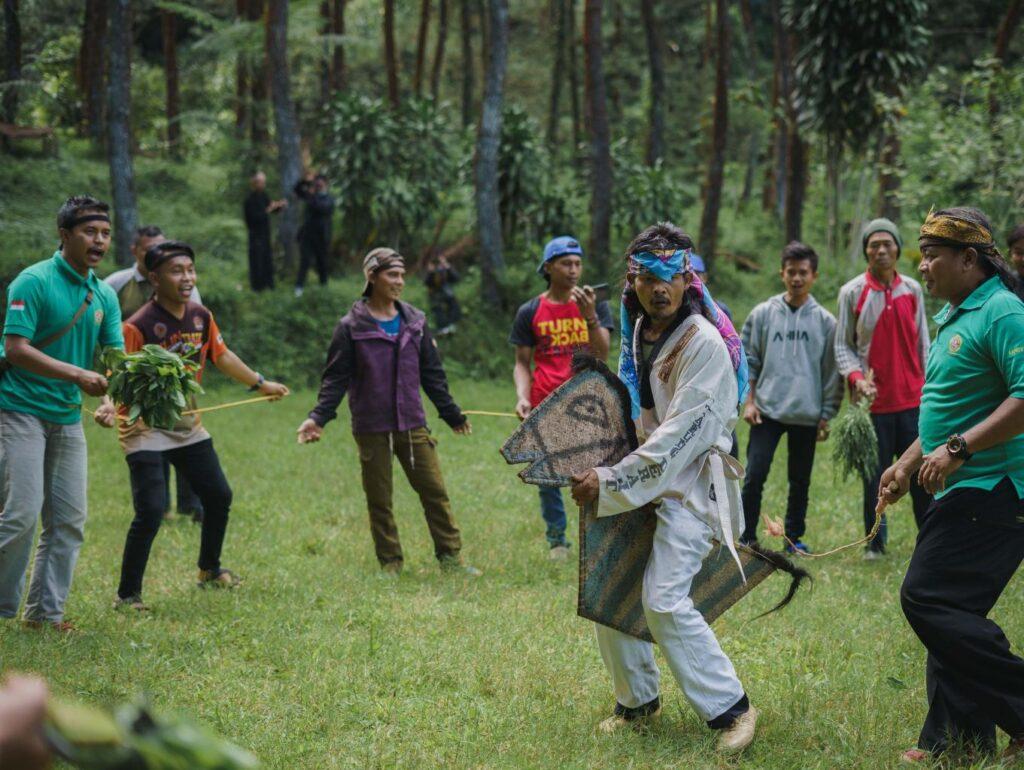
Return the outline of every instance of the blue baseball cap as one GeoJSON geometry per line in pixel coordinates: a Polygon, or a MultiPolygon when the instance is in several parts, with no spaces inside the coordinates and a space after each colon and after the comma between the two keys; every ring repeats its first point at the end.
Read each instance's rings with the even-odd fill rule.
{"type": "Polygon", "coordinates": [[[689,262],[691,271],[699,273],[706,272],[706,267],[701,256],[696,254],[691,254],[689,262]]]}
{"type": "Polygon", "coordinates": [[[569,255],[577,255],[583,258],[583,251],[577,239],[570,236],[560,236],[551,240],[546,244],[541,262],[537,270],[538,274],[544,275],[544,265],[550,261],[559,257],[569,255]]]}

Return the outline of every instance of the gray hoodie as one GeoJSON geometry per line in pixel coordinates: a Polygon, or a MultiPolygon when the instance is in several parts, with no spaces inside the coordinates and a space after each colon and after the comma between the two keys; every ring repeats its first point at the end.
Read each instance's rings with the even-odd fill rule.
{"type": "Polygon", "coordinates": [[[834,356],[835,317],[811,297],[800,308],[793,310],[785,301],[783,293],[756,305],[742,327],[742,340],[749,364],[751,384],[756,387],[755,404],[762,414],[783,423],[807,426],[817,425],[820,419],[830,420],[838,411],[843,396],[842,383],[834,356]]]}

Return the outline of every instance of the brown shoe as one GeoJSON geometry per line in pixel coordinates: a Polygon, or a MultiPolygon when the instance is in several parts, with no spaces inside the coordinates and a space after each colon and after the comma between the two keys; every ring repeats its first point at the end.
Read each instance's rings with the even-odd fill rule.
{"type": "Polygon", "coordinates": [[[604,734],[612,734],[625,729],[629,729],[639,733],[644,733],[649,731],[654,723],[660,718],[662,711],[660,706],[648,714],[629,717],[622,714],[614,714],[600,722],[597,729],[604,734]]]}
{"type": "Polygon", "coordinates": [[[907,763],[919,763],[931,761],[933,755],[929,752],[918,748],[912,748],[903,752],[900,757],[900,761],[907,763]]]}
{"type": "Polygon", "coordinates": [[[243,580],[227,569],[222,568],[217,570],[199,570],[198,575],[198,586],[201,588],[236,588],[243,580]]]}
{"type": "Polygon", "coordinates": [[[60,633],[73,633],[78,631],[77,627],[70,621],[66,620],[56,621],[43,621],[26,619],[22,621],[23,627],[35,630],[50,628],[60,633]]]}
{"type": "Polygon", "coordinates": [[[150,609],[142,600],[140,594],[136,594],[131,596],[123,598],[118,595],[113,602],[113,610],[132,610],[138,612],[146,612],[150,609]]]}
{"type": "Polygon", "coordinates": [[[1024,736],[1016,739],[1012,739],[1006,748],[1000,755],[1000,760],[1004,763],[1012,763],[1017,761],[1024,760],[1024,736]]]}
{"type": "Polygon", "coordinates": [[[717,742],[717,751],[728,754],[738,754],[748,747],[754,738],[758,712],[752,705],[748,710],[739,716],[729,727],[722,730],[717,742]]]}

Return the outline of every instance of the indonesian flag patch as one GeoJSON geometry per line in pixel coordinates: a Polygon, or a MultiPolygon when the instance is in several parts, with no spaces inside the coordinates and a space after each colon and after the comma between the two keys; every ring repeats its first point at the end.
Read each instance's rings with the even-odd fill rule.
{"type": "Polygon", "coordinates": [[[26,308],[24,300],[14,300],[9,304],[8,311],[25,311],[26,308]]]}

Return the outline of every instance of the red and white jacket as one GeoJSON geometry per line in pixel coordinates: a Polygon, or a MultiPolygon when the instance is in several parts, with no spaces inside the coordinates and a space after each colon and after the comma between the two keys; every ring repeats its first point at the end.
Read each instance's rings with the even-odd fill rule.
{"type": "Polygon", "coordinates": [[[869,368],[873,373],[877,395],[871,406],[871,413],[886,414],[919,407],[929,344],[929,333],[922,289],[919,283],[908,277],[896,274],[891,285],[886,287],[867,271],[843,285],[839,294],[839,312],[835,340],[835,354],[839,371],[851,386],[858,380],[864,378],[869,368]]]}

